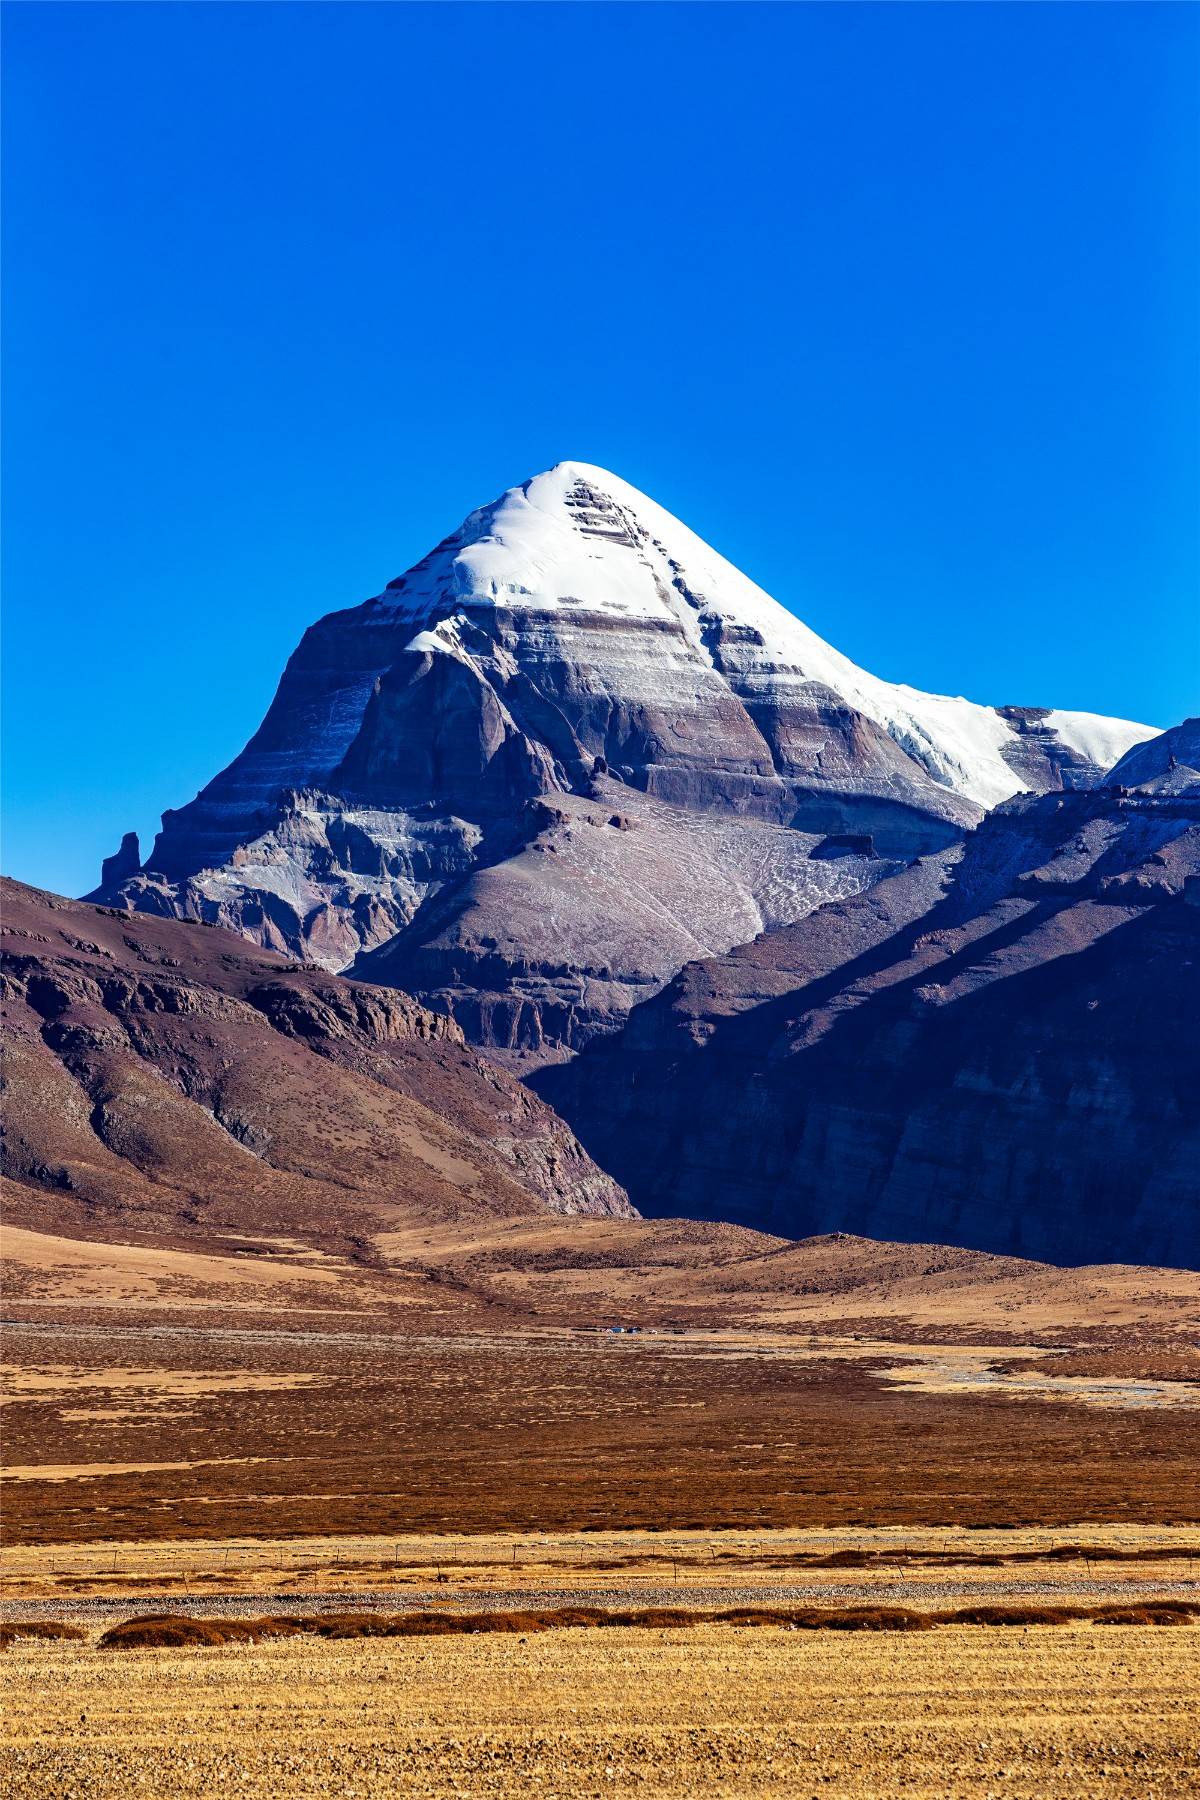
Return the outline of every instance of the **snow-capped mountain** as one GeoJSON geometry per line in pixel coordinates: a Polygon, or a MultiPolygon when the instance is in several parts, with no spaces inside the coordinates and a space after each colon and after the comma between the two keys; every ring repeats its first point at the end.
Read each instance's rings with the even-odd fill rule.
{"type": "Polygon", "coordinates": [[[616,477],[583,463],[562,463],[474,513],[416,566],[362,606],[326,616],[304,635],[263,723],[242,754],[187,807],[169,814],[143,868],[130,841],[107,865],[98,897],[150,910],[212,919],[302,958],[408,987],[454,1015],[479,1042],[541,1054],[577,1047],[693,958],[719,952],[870,884],[911,856],[949,845],[990,807],[1020,791],[1090,786],[1152,728],[1080,713],[978,704],[883,682],[852,664],[663,509],[616,477]]]}
{"type": "MultiPolygon", "coordinates": [[[[462,636],[477,605],[544,613],[551,635],[575,616],[590,614],[624,628],[601,669],[612,691],[647,707],[703,711],[710,685],[732,690],[761,735],[761,743],[737,733],[746,761],[767,763],[767,773],[813,774],[814,746],[789,742],[776,717],[787,701],[810,709],[813,687],[823,687],[882,730],[933,782],[986,808],[1029,786],[1020,774],[1021,709],[997,709],[881,681],[853,665],[663,508],[618,478],[587,464],[563,463],[475,513],[424,562],[392,584],[383,599],[423,623],[409,649],[470,655],[462,636]],[[672,641],[667,655],[647,660],[640,652],[645,631],[665,632],[672,641]]],[[[1054,710],[1035,713],[1043,736],[1063,757],[1104,771],[1133,745],[1154,734],[1150,727],[1085,713],[1054,710]]]]}

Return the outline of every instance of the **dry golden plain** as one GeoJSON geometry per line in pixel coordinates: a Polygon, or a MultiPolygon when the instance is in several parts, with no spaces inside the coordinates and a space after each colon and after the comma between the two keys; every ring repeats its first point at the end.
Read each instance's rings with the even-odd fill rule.
{"type": "Polygon", "coordinates": [[[1082,1626],[875,1635],[702,1627],[688,1631],[564,1630],[536,1636],[319,1642],[302,1639],[202,1650],[100,1651],[90,1644],[18,1644],[1,1660],[0,1681],[7,1721],[3,1765],[8,1791],[37,1800],[108,1800],[108,1796],[388,1795],[554,1796],[827,1795],[846,1800],[1004,1795],[1020,1800],[1180,1796],[1200,1791],[1200,1631],[1082,1626]]]}
{"type": "Polygon", "coordinates": [[[7,1290],[3,1614],[80,1623],[86,1643],[17,1641],[0,1660],[8,1788],[40,1800],[209,1795],[644,1795],[1014,1796],[1014,1800],[1196,1794],[1200,1627],[977,1626],[882,1634],[711,1626],[335,1641],[301,1637],[204,1649],[98,1650],[101,1627],[150,1610],[235,1617],[349,1608],[786,1605],[1132,1604],[1200,1592],[1200,1283],[1166,1270],[1058,1270],[944,1250],[828,1238],[799,1246],[675,1222],[553,1220],[460,1228],[393,1225],[363,1267],[309,1246],[278,1244],[269,1259],[14,1233],[7,1290]]]}

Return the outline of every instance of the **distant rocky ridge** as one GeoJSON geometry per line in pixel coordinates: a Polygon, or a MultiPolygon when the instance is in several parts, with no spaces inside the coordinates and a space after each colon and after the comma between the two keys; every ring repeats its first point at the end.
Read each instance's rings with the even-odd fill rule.
{"type": "Polygon", "coordinates": [[[1132,748],[1109,772],[1104,784],[1110,788],[1123,788],[1161,794],[1194,792],[1200,777],[1200,717],[1185,720],[1179,725],[1132,748]]]}
{"type": "Polygon", "coordinates": [[[5,1042],[3,1167],[7,1221],[71,1235],[269,1254],[282,1244],[371,1257],[374,1233],[407,1223],[581,1213],[631,1215],[626,1197],[539,1099],[466,1046],[457,1025],[403,995],[299,966],[223,931],[96,908],[3,880],[0,988],[5,1042]]]}
{"type": "Polygon", "coordinates": [[[92,897],[123,908],[218,923],[299,960],[402,986],[460,1023],[471,1040],[524,1066],[566,1055],[611,1030],[683,965],[801,920],[817,906],[865,890],[912,859],[948,849],[995,804],[1018,792],[1088,787],[1150,728],[1047,708],[991,708],[884,683],[856,668],[652,501],[601,469],[567,462],[484,507],[376,598],[314,624],[291,659],[267,717],[243,753],[188,806],[170,813],[144,866],[128,835],[92,897]]]}
{"type": "Polygon", "coordinates": [[[1120,1261],[1200,1266],[1200,722],[1195,719],[1129,752],[1102,789],[1017,798],[993,810],[965,844],[923,859],[858,895],[719,957],[690,964],[657,996],[634,1010],[620,1035],[532,1078],[645,1213],[736,1221],[792,1238],[837,1228],[880,1238],[941,1241],[1063,1263],[1120,1261]]]}

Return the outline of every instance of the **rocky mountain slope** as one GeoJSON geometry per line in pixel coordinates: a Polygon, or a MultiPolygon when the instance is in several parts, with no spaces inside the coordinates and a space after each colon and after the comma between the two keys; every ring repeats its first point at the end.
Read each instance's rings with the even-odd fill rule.
{"type": "Polygon", "coordinates": [[[1200,782],[1196,720],[1128,754],[1102,789],[1017,798],[993,810],[965,845],[921,860],[863,893],[725,955],[688,966],[659,996],[635,1009],[619,1039],[594,1044],[567,1067],[543,1070],[534,1080],[646,1213],[735,1220],[790,1237],[839,1228],[881,1238],[941,1241],[1058,1262],[1123,1261],[1200,1267],[1200,782]]]}
{"type": "Polygon", "coordinates": [[[242,754],[186,807],[169,813],[144,867],[132,836],[107,863],[95,897],[119,906],[219,923],[298,959],[400,985],[457,1019],[476,1042],[525,1062],[559,1056],[618,1026],[632,1003],[656,991],[686,960],[716,954],[873,884],[915,855],[936,853],[1012,793],[1085,787],[1150,729],[1084,714],[1016,707],[991,708],[883,682],[855,667],[661,508],[617,478],[586,464],[562,463],[483,508],[372,601],[322,619],[303,636],[265,720],[242,754]]]}
{"type": "Polygon", "coordinates": [[[1179,725],[1134,747],[1115,765],[1106,778],[1105,785],[1115,789],[1125,788],[1162,794],[1188,792],[1200,779],[1200,717],[1185,720],[1179,725]]]}
{"type": "Polygon", "coordinates": [[[270,1254],[303,1246],[371,1259],[371,1235],[388,1225],[577,1212],[630,1214],[627,1199],[541,1101],[465,1046],[458,1026],[398,993],[353,983],[295,964],[221,930],[90,907],[4,880],[2,1005],[5,1038],[4,1165],[8,1222],[77,1236],[270,1254]]]}

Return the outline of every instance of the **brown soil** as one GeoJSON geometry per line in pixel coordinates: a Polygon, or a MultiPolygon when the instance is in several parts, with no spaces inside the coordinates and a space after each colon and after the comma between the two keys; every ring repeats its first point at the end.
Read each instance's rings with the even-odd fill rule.
{"type": "Polygon", "coordinates": [[[251,1389],[198,1378],[180,1386],[176,1410],[162,1403],[173,1377],[229,1368],[231,1343],[169,1330],[136,1332],[136,1362],[159,1373],[153,1412],[143,1419],[127,1410],[131,1342],[124,1331],[14,1333],[10,1360],[86,1373],[93,1413],[50,1389],[16,1398],[7,1409],[6,1456],[27,1478],[7,1485],[6,1528],[9,1543],[457,1531],[917,1524],[1077,1524],[1081,1521],[1192,1522],[1200,1509],[1200,1415],[1188,1408],[1107,1410],[989,1393],[909,1393],[861,1358],[759,1347],[734,1335],[722,1341],[647,1337],[619,1342],[587,1334],[416,1338],[277,1330],[234,1334],[240,1364],[278,1381],[251,1389]],[[128,1473],[91,1473],[96,1464],[132,1465],[128,1473]]]}

